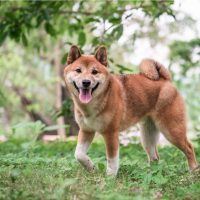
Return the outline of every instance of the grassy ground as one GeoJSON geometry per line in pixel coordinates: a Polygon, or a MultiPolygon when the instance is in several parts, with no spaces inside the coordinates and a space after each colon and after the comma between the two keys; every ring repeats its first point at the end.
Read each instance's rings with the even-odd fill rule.
{"type": "MultiPolygon", "coordinates": [[[[0,144],[0,199],[21,199],[19,200],[28,199],[56,199],[60,200],[65,199],[71,199],[76,200],[80,199],[91,200],[89,199],[117,200],[138,199],[136,200],[149,199],[200,199],[200,174],[191,175],[187,170],[187,166],[184,156],[175,147],[166,147],[159,150],[161,158],[160,164],[154,164],[150,167],[147,166],[146,160],[146,156],[140,145],[130,145],[126,147],[121,147],[120,151],[121,163],[119,173],[117,177],[113,178],[105,176],[105,157],[104,146],[101,142],[93,144],[90,149],[89,154],[98,167],[98,172],[94,174],[90,174],[83,169],[75,160],[73,155],[75,147],[75,141],[65,143],[63,142],[47,144],[36,143],[32,144],[30,142],[13,140],[0,144]]],[[[200,151],[197,156],[200,161],[200,151]]]]}

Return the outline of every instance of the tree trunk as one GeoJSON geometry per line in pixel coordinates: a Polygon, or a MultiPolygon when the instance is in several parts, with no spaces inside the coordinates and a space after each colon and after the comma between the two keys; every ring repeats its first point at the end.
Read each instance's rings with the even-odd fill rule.
{"type": "MultiPolygon", "coordinates": [[[[69,130],[69,134],[70,136],[73,135],[73,136],[78,134],[79,127],[78,126],[74,118],[73,110],[74,110],[73,106],[73,102],[70,109],[70,114],[69,112],[65,113],[64,112],[64,116],[65,124],[69,124],[70,128],[69,130]]],[[[70,101],[70,96],[67,90],[65,85],[62,85],[62,101],[70,101]]]]}
{"type": "MultiPolygon", "coordinates": [[[[57,110],[60,110],[62,106],[62,92],[61,77],[61,73],[60,52],[61,46],[59,41],[55,47],[54,54],[54,63],[56,70],[56,74],[58,78],[57,82],[56,83],[56,99],[55,106],[57,110]]],[[[66,137],[66,131],[64,127],[63,127],[65,124],[64,118],[63,116],[59,116],[57,119],[57,125],[60,126],[61,126],[60,128],[58,128],[57,132],[61,139],[65,139],[66,137]]]]}
{"type": "Polygon", "coordinates": [[[20,98],[23,110],[27,113],[28,113],[29,117],[34,121],[36,121],[40,120],[41,122],[47,126],[48,126],[52,125],[52,121],[51,120],[46,118],[39,113],[32,110],[31,111],[26,108],[34,103],[23,94],[22,89],[16,86],[12,86],[12,88],[15,92],[20,98]]]}

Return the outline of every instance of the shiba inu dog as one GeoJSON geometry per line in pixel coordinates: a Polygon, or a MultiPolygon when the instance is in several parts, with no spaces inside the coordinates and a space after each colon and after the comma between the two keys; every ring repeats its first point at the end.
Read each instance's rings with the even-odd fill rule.
{"type": "Polygon", "coordinates": [[[114,75],[109,72],[107,66],[107,54],[104,46],[99,47],[95,55],[81,55],[80,51],[77,46],[72,46],[68,55],[67,65],[64,70],[64,77],[66,84],[74,103],[75,119],[80,128],[77,146],[75,152],[75,157],[87,170],[92,171],[96,168],[91,160],[87,155],[87,151],[93,139],[96,132],[100,133],[103,137],[105,141],[107,156],[107,174],[113,176],[117,174],[119,166],[119,140],[118,136],[119,132],[139,122],[141,127],[142,143],[148,157],[148,161],[159,160],[159,156],[156,148],[160,130],[169,141],[180,149],[186,156],[190,170],[197,169],[197,164],[193,148],[186,136],[186,120],[185,115],[184,102],[181,96],[173,84],[172,79],[168,71],[159,63],[150,59],[143,60],[139,66],[140,70],[140,74],[120,75],[114,75]]]}

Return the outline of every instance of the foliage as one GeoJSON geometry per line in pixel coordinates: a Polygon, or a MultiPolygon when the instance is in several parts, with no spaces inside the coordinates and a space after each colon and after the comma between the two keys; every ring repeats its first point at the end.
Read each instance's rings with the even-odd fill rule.
{"type": "Polygon", "coordinates": [[[200,125],[199,127],[200,119],[199,115],[200,111],[200,105],[199,107],[200,97],[199,95],[200,91],[200,78],[199,80],[200,74],[199,68],[200,64],[200,38],[196,38],[189,41],[180,41],[178,40],[171,43],[169,47],[170,47],[170,62],[173,64],[171,68],[172,72],[174,72],[174,78],[176,82],[176,84],[181,91],[187,103],[187,107],[191,121],[193,129],[193,132],[200,133],[200,125]],[[179,73],[177,73],[177,70],[179,70],[179,73]]]}
{"type": "Polygon", "coordinates": [[[17,124],[10,127],[10,130],[8,130],[8,136],[13,139],[23,139],[27,141],[35,141],[38,137],[40,133],[47,131],[52,131],[56,130],[60,128],[64,128],[68,129],[70,127],[67,125],[60,126],[56,125],[47,126],[40,121],[32,122],[28,122],[24,121],[22,122],[17,124]],[[28,133],[30,134],[27,134],[28,133]]]}
{"type": "MultiPolygon", "coordinates": [[[[15,40],[17,42],[21,41],[26,47],[30,41],[28,37],[31,34],[32,30],[41,28],[45,30],[47,34],[52,35],[50,36],[55,37],[67,31],[70,37],[68,38],[67,42],[71,42],[71,38],[75,35],[77,38],[77,43],[81,46],[83,46],[89,38],[86,36],[88,31],[90,32],[98,30],[101,26],[100,35],[94,36],[88,42],[95,46],[98,44],[105,43],[105,45],[110,46],[115,40],[119,39],[123,32],[123,21],[122,23],[123,15],[127,12],[136,9],[142,9],[146,15],[150,16],[153,19],[157,18],[164,13],[174,16],[173,12],[170,6],[173,2],[171,1],[153,1],[155,0],[148,1],[144,0],[138,1],[120,1],[122,0],[114,1],[93,1],[89,3],[83,0],[69,1],[40,1],[30,0],[32,1],[8,2],[3,2],[0,11],[2,15],[0,19],[0,27],[2,31],[0,33],[0,41],[1,43],[8,37],[15,40]]],[[[133,15],[130,13],[124,17],[129,18],[133,15]]]]}
{"type": "Polygon", "coordinates": [[[169,46],[171,51],[170,50],[170,55],[169,57],[171,61],[171,62],[180,64],[181,68],[181,71],[183,75],[186,75],[186,73],[189,69],[197,67],[199,67],[200,63],[200,38],[196,38],[189,41],[175,41],[169,46]]]}
{"type": "MultiPolygon", "coordinates": [[[[154,163],[151,167],[147,167],[146,156],[140,145],[130,145],[126,147],[121,147],[121,166],[117,178],[105,177],[105,156],[103,144],[101,142],[93,143],[89,153],[98,168],[97,172],[93,174],[86,172],[75,160],[74,155],[75,142],[44,144],[38,143],[30,144],[25,141],[11,140],[0,145],[0,199],[75,199],[104,199],[108,200],[115,199],[115,200],[134,199],[199,199],[200,193],[199,189],[200,185],[200,177],[197,173],[193,175],[188,172],[185,157],[178,150],[172,147],[167,147],[160,149],[161,160],[159,164],[154,163]]],[[[200,155],[198,151],[197,158],[200,159],[200,155]]]]}
{"type": "Polygon", "coordinates": [[[41,111],[45,115],[52,115],[53,105],[54,98],[51,94],[52,85],[56,82],[56,78],[54,73],[52,72],[50,64],[46,61],[39,60],[37,56],[33,57],[33,53],[28,54],[26,50],[22,48],[16,46],[14,42],[9,41],[4,47],[0,49],[0,75],[1,73],[0,82],[0,107],[3,107],[7,111],[10,118],[12,120],[10,126],[17,123],[22,123],[21,119],[26,122],[27,120],[24,111],[23,107],[21,104],[19,96],[13,91],[13,86],[20,88],[25,96],[33,102],[28,108],[29,111],[41,111]],[[48,96],[48,98],[45,97],[48,96]]]}

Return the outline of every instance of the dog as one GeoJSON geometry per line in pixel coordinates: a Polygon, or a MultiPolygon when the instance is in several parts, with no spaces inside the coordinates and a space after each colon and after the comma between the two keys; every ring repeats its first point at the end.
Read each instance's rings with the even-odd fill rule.
{"type": "Polygon", "coordinates": [[[158,142],[159,134],[160,130],[167,139],[184,153],[187,159],[190,171],[199,168],[196,161],[194,151],[192,146],[188,140],[186,134],[186,121],[184,103],[183,99],[173,84],[170,74],[161,64],[151,59],[144,59],[139,66],[140,74],[118,75],[114,75],[108,72],[108,64],[106,48],[103,45],[98,48],[95,55],[81,55],[79,48],[73,44],[69,52],[67,60],[67,65],[64,70],[64,78],[66,85],[74,104],[75,119],[79,126],[78,140],[75,152],[75,158],[89,171],[95,171],[95,166],[87,154],[88,149],[93,139],[96,132],[102,135],[105,141],[107,160],[107,175],[115,176],[119,168],[119,132],[124,130],[133,125],[139,122],[141,127],[141,139],[143,147],[147,154],[149,163],[155,160],[159,161],[159,155],[156,147],[158,142]]]}

